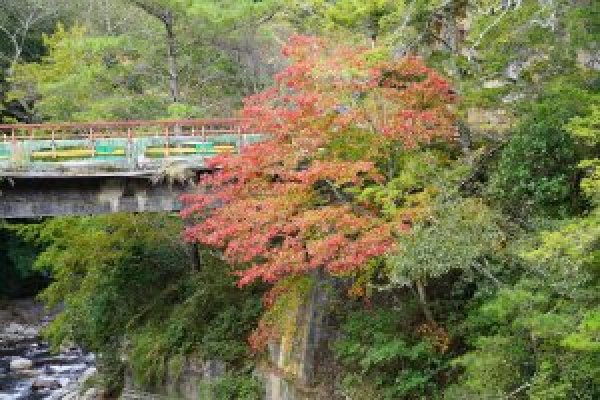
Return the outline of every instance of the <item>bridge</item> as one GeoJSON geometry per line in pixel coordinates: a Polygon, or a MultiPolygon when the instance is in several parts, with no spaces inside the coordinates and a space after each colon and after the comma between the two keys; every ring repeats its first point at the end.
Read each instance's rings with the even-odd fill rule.
{"type": "Polygon", "coordinates": [[[248,131],[248,121],[241,119],[198,119],[192,120],[135,121],[80,123],[0,125],[0,218],[24,218],[65,215],[84,215],[116,212],[173,211],[180,209],[179,195],[191,189],[195,179],[171,182],[161,176],[184,171],[193,175],[212,172],[206,166],[206,159],[222,153],[240,153],[244,146],[262,140],[264,135],[248,131]]]}

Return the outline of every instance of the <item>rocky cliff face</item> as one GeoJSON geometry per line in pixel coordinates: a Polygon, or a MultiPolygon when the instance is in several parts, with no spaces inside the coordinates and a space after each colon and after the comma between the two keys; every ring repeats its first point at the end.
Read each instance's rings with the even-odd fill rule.
{"type": "Polygon", "coordinates": [[[321,277],[317,277],[316,282],[306,297],[305,301],[294,310],[296,323],[294,329],[284,334],[278,342],[271,343],[269,347],[269,361],[262,371],[264,378],[266,390],[266,400],[309,400],[327,398],[332,398],[334,389],[332,385],[334,372],[329,347],[335,331],[331,325],[328,316],[330,305],[330,298],[331,282],[321,277]]]}
{"type": "Polygon", "coordinates": [[[205,399],[208,400],[214,397],[210,394],[202,391],[203,384],[209,383],[223,376],[226,370],[226,366],[224,362],[216,360],[203,361],[196,357],[190,356],[181,361],[182,363],[176,368],[170,368],[166,374],[166,380],[163,386],[157,389],[155,394],[151,394],[139,387],[134,381],[131,372],[126,372],[124,388],[121,398],[126,399],[172,398],[191,400],[205,399]]]}
{"type": "MultiPolygon", "coordinates": [[[[328,348],[333,330],[327,323],[328,297],[328,282],[322,281],[314,285],[304,300],[295,309],[286,311],[294,316],[294,322],[290,329],[282,335],[280,339],[269,344],[266,359],[258,363],[255,373],[263,385],[264,400],[311,400],[322,399],[331,389],[328,384],[329,369],[331,365],[328,348]]],[[[177,371],[168,370],[165,384],[159,391],[161,395],[189,400],[215,400],[214,395],[206,385],[226,375],[226,364],[218,360],[204,361],[194,357],[187,357],[177,371]]],[[[123,399],[143,398],[144,392],[132,381],[131,374],[127,374],[123,399]]]]}

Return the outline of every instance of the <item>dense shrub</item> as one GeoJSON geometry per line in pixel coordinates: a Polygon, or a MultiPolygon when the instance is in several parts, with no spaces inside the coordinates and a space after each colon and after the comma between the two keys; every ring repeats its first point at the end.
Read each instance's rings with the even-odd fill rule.
{"type": "Polygon", "coordinates": [[[579,205],[576,168],[578,160],[574,141],[554,120],[540,121],[528,118],[509,141],[501,154],[498,162],[490,177],[489,196],[503,209],[512,215],[525,216],[536,214],[558,216],[568,214],[576,209],[579,205]]]}
{"type": "Polygon", "coordinates": [[[346,371],[342,381],[343,391],[349,394],[351,398],[368,398],[366,396],[384,399],[412,398],[435,393],[437,382],[446,367],[445,358],[429,341],[409,333],[411,329],[401,314],[393,310],[381,308],[369,311],[357,311],[348,314],[341,328],[341,335],[334,345],[334,354],[346,371]]]}
{"type": "MultiPolygon", "coordinates": [[[[136,381],[146,387],[159,386],[176,365],[175,361],[189,355],[203,359],[221,359],[235,370],[249,355],[246,339],[261,310],[260,292],[253,288],[238,290],[230,268],[219,259],[218,255],[204,249],[201,253],[202,264],[197,272],[191,264],[187,245],[178,238],[182,227],[179,218],[155,214],[139,215],[119,214],[113,216],[53,219],[43,225],[37,240],[47,246],[37,259],[37,267],[51,270],[55,281],[40,295],[51,305],[64,302],[66,308],[48,327],[46,334],[56,347],[65,341],[72,340],[99,354],[103,359],[117,359],[122,353],[127,359],[136,381]]],[[[119,376],[107,376],[104,382],[119,383],[119,376]]],[[[120,374],[123,370],[113,367],[102,372],[120,374]]]]}

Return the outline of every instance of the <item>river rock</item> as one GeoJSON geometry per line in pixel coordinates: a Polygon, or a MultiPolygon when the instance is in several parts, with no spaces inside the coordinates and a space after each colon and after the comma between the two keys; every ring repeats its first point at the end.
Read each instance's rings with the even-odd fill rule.
{"type": "Polygon", "coordinates": [[[50,389],[52,390],[57,389],[61,387],[61,384],[56,380],[52,378],[48,377],[38,377],[33,381],[32,388],[36,390],[43,389],[50,389]]]}
{"type": "Polygon", "coordinates": [[[57,398],[61,400],[96,400],[102,398],[102,394],[98,389],[94,388],[90,388],[83,393],[81,393],[77,390],[71,391],[57,398]]]}
{"type": "Polygon", "coordinates": [[[27,326],[23,325],[13,322],[12,322],[4,329],[4,333],[10,335],[18,337],[29,338],[37,337],[39,333],[38,329],[32,326],[27,326]]]}
{"type": "Polygon", "coordinates": [[[94,367],[90,367],[85,370],[79,379],[79,383],[80,381],[83,385],[84,384],[95,375],[96,375],[97,371],[98,370],[94,367]]]}
{"type": "Polygon", "coordinates": [[[82,399],[83,400],[94,400],[98,398],[99,398],[100,393],[98,389],[94,388],[90,388],[83,394],[82,399]]]}
{"type": "Polygon", "coordinates": [[[8,360],[4,360],[0,359],[0,375],[3,374],[7,374],[10,370],[10,363],[8,360]]]}
{"type": "Polygon", "coordinates": [[[14,322],[11,322],[4,330],[5,333],[16,335],[17,334],[21,334],[25,327],[21,325],[14,322]]]}
{"type": "Polygon", "coordinates": [[[10,369],[13,370],[19,370],[28,369],[32,367],[34,363],[30,360],[25,358],[19,357],[16,358],[12,359],[10,362],[10,369]]]}

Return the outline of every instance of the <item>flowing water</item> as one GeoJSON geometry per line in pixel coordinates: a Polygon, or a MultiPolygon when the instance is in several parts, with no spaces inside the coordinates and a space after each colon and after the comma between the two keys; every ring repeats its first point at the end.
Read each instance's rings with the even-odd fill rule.
{"type": "Polygon", "coordinates": [[[0,400],[17,400],[60,399],[68,393],[69,387],[75,383],[87,370],[93,367],[94,363],[93,355],[86,355],[78,348],[66,349],[58,354],[51,354],[47,344],[37,339],[26,339],[10,343],[5,343],[0,348],[0,400]],[[23,359],[32,361],[31,367],[20,369],[10,369],[11,360],[23,359]]]}
{"type": "Polygon", "coordinates": [[[74,347],[64,347],[57,353],[51,352],[48,345],[39,337],[39,329],[48,322],[49,318],[41,314],[39,306],[32,302],[25,307],[18,308],[16,313],[12,309],[10,313],[3,309],[4,314],[0,315],[0,400],[21,400],[60,399],[77,398],[76,394],[79,389],[79,384],[84,376],[90,376],[94,371],[95,358],[93,354],[85,354],[81,349],[74,347]]]}

